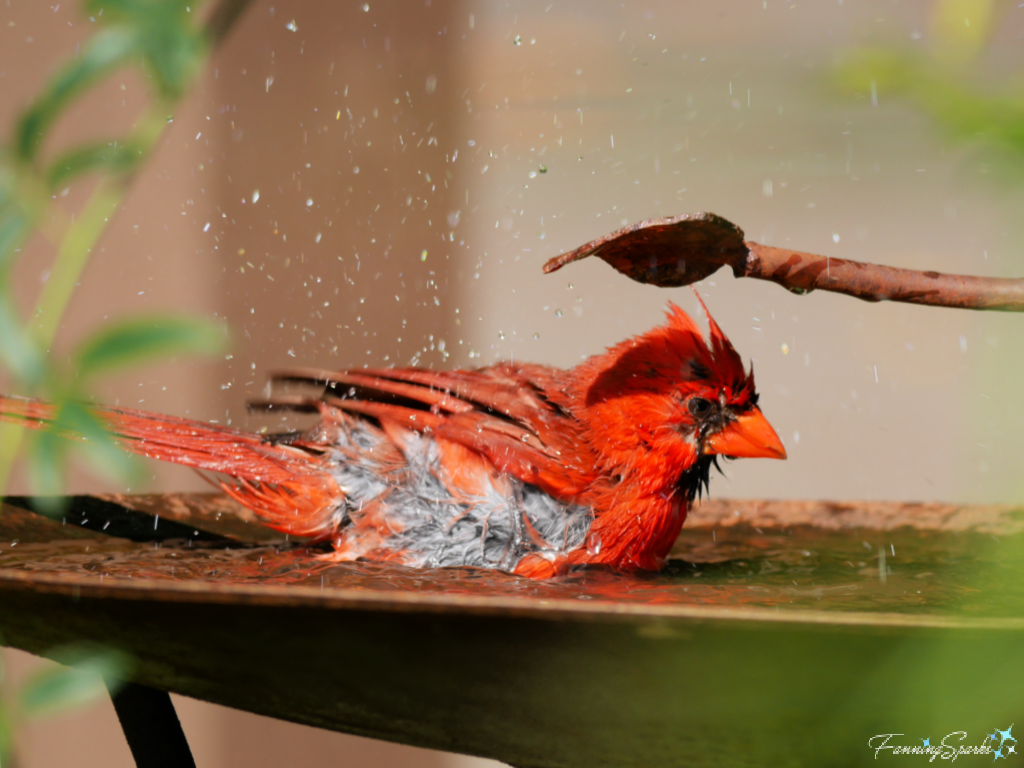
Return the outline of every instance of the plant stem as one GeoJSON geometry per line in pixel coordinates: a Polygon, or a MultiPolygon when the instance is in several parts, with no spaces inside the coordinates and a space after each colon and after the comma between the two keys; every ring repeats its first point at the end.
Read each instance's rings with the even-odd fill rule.
{"type": "Polygon", "coordinates": [[[736,278],[747,277],[772,281],[801,295],[817,289],[840,293],[867,301],[893,301],[954,308],[1024,312],[1024,279],[978,277],[902,269],[767,246],[744,240],[742,229],[725,219],[709,212],[640,221],[547,261],[543,271],[549,274],[572,262],[595,254],[637,282],[669,287],[689,285],[707,277],[725,265],[731,267],[736,278]]]}
{"type": "MultiPolygon", "coordinates": [[[[64,314],[94,247],[120,206],[134,177],[133,173],[111,179],[107,178],[100,181],[77,218],[67,229],[29,324],[34,327],[34,337],[42,350],[51,350],[64,314]]],[[[141,160],[147,158],[165,131],[172,105],[157,100],[140,120],[130,140],[139,148],[141,160]]],[[[252,0],[219,0],[209,15],[205,31],[211,50],[220,45],[252,0]]],[[[2,499],[25,433],[24,428],[13,424],[0,424],[0,499],[2,499]]]]}
{"type": "Polygon", "coordinates": [[[121,182],[104,179],[99,183],[78,217],[69,228],[61,244],[33,314],[31,322],[35,327],[34,332],[41,349],[50,350],[60,325],[63,314],[96,242],[123,199],[126,186],[121,182]]]}
{"type": "MultiPolygon", "coordinates": [[[[115,179],[105,178],[99,182],[77,218],[67,230],[50,271],[50,276],[42,290],[30,321],[38,347],[45,351],[51,351],[65,311],[94,247],[111,219],[120,207],[133,176],[129,175],[115,179]]],[[[139,122],[131,138],[141,150],[142,157],[147,157],[160,138],[167,124],[167,106],[157,101],[147,112],[139,122]]],[[[0,499],[4,492],[26,431],[18,425],[0,424],[0,499]]]]}

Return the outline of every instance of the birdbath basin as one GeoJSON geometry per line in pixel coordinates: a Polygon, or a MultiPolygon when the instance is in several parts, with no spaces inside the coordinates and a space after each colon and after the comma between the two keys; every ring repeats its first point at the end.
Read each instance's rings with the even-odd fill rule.
{"type": "MultiPolygon", "coordinates": [[[[1020,718],[1024,667],[1024,509],[915,504],[707,501],[692,514],[664,573],[639,576],[588,570],[543,583],[475,569],[414,570],[372,563],[330,563],[322,550],[269,533],[230,500],[216,495],[75,497],[57,520],[28,511],[31,501],[12,499],[0,518],[0,633],[7,644],[41,655],[68,642],[98,642],[134,656],[134,681],[214,703],[309,725],[402,743],[494,758],[515,766],[687,766],[864,764],[877,757],[871,738],[889,733],[888,746],[998,747],[988,735],[1020,718]]],[[[970,762],[994,757],[963,755],[970,762]]]]}

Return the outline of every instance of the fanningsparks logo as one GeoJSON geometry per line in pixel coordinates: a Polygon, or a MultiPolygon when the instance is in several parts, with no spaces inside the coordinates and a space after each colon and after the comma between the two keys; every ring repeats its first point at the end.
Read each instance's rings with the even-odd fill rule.
{"type": "Polygon", "coordinates": [[[932,745],[930,737],[918,738],[922,745],[908,745],[896,743],[895,740],[906,735],[898,733],[880,734],[871,737],[868,741],[868,746],[875,752],[875,760],[886,750],[890,750],[892,755],[927,755],[930,762],[938,758],[946,760],[955,760],[959,757],[970,755],[992,755],[993,761],[1006,758],[1010,755],[1016,754],[1016,740],[1011,734],[1013,723],[1005,730],[995,729],[985,737],[980,745],[962,744],[967,738],[967,731],[956,731],[948,734],[938,743],[932,745]]]}

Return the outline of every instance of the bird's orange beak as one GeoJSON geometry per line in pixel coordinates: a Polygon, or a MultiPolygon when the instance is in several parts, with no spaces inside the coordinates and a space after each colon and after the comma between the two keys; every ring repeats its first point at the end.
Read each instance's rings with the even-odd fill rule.
{"type": "Polygon", "coordinates": [[[740,415],[725,427],[705,440],[703,454],[718,454],[731,457],[756,457],[786,459],[787,455],[779,437],[758,408],[755,407],[740,415]]]}

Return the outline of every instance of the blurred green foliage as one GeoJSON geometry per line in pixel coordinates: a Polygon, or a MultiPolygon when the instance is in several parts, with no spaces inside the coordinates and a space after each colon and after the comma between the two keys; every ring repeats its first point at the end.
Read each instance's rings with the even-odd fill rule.
{"type": "MultiPolygon", "coordinates": [[[[852,50],[834,71],[834,83],[841,89],[871,96],[872,101],[902,99],[926,112],[954,140],[984,152],[1000,153],[1004,179],[1018,189],[1024,167],[1024,90],[1019,76],[997,76],[985,64],[992,35],[1005,12],[1019,12],[1017,4],[992,0],[935,0],[930,11],[930,41],[926,50],[875,47],[852,50]]],[[[917,716],[929,719],[936,729],[954,725],[956,708],[994,713],[1009,720],[1024,702],[1020,692],[1021,670],[1019,640],[1009,634],[1000,642],[990,645],[986,653],[965,654],[955,635],[938,635],[932,643],[909,644],[899,660],[909,672],[908,696],[917,716]],[[970,702],[954,701],[948,694],[957,679],[967,680],[976,693],[970,702]]],[[[992,537],[993,562],[969,586],[977,603],[997,604],[1017,577],[1013,568],[1024,561],[1024,536],[992,537]]],[[[1000,349],[997,365],[977,367],[975,375],[989,386],[992,379],[1006,377],[1010,365],[1000,349]]],[[[887,671],[884,663],[879,665],[879,675],[887,671]]],[[[944,567],[955,567],[952,557],[944,567]]],[[[1019,495],[1022,487],[1010,491],[1019,495]]]]}
{"type": "MultiPolygon", "coordinates": [[[[89,443],[88,459],[97,470],[125,479],[133,464],[86,405],[90,385],[97,376],[166,355],[215,352],[225,344],[224,330],[211,322],[172,316],[130,318],[97,330],[64,360],[51,353],[61,319],[94,246],[119,208],[133,175],[150,154],[171,119],[173,110],[203,64],[211,41],[196,15],[200,4],[192,0],[84,0],[83,9],[97,25],[97,31],[55,75],[16,121],[8,146],[0,148],[0,362],[20,395],[44,396],[58,404],[57,415],[48,431],[32,435],[29,453],[35,486],[51,497],[59,493],[71,445],[61,437],[76,437],[89,443]],[[98,143],[84,143],[47,155],[46,140],[71,105],[99,83],[124,68],[142,68],[150,88],[150,105],[129,134],[98,143]],[[12,290],[12,271],[23,245],[44,220],[59,222],[45,231],[56,243],[56,256],[48,278],[27,320],[19,316],[12,290]],[[71,217],[61,207],[59,192],[74,183],[92,184],[92,193],[85,205],[71,217]]],[[[0,425],[0,496],[21,444],[23,430],[14,424],[0,425]]],[[[223,0],[220,5],[238,10],[238,0],[223,0]]],[[[213,16],[224,16],[219,5],[213,16]]]]}
{"type": "MultiPolygon", "coordinates": [[[[213,11],[211,28],[203,29],[196,16],[202,0],[84,0],[83,9],[97,25],[97,31],[56,74],[16,121],[8,146],[0,146],[0,366],[21,395],[45,396],[57,405],[56,415],[47,430],[33,434],[28,453],[34,485],[52,502],[62,486],[64,468],[76,438],[89,444],[85,456],[97,471],[123,480],[133,472],[133,458],[122,450],[86,403],[94,379],[128,366],[171,355],[216,352],[226,344],[224,327],[208,321],[173,315],[128,318],[105,325],[78,344],[71,354],[58,358],[52,351],[62,316],[95,245],[118,210],[133,175],[155,147],[176,105],[203,64],[211,42],[221,38],[246,4],[246,0],[220,0],[213,11]],[[142,68],[150,87],[150,105],[129,134],[104,142],[78,144],[47,157],[45,142],[70,105],[103,80],[123,68],[142,68]],[[13,296],[13,268],[24,245],[45,219],[64,223],[45,232],[56,244],[56,256],[48,279],[27,319],[20,316],[13,296]],[[86,204],[72,216],[62,209],[58,193],[75,182],[93,185],[86,204]]],[[[81,705],[118,686],[130,668],[127,659],[116,651],[76,647],[49,654],[63,665],[44,669],[11,694],[0,669],[0,685],[8,695],[0,698],[0,764],[7,765],[15,729],[26,719],[81,705]]],[[[0,497],[22,441],[22,429],[15,424],[0,424],[0,497]]]]}
{"type": "Polygon", "coordinates": [[[9,695],[0,700],[0,765],[8,765],[13,746],[13,736],[20,724],[28,719],[56,714],[85,705],[108,692],[113,694],[127,678],[131,666],[130,661],[124,654],[108,649],[76,646],[56,650],[49,654],[60,666],[48,665],[35,673],[13,692],[7,684],[3,662],[0,657],[0,683],[9,695]]]}
{"type": "Polygon", "coordinates": [[[925,110],[960,139],[992,141],[1024,156],[1024,89],[1008,89],[1000,93],[987,93],[960,74],[950,72],[943,66],[925,58],[897,52],[874,49],[855,52],[837,72],[837,81],[848,89],[869,91],[874,87],[876,93],[906,98],[925,110]]]}
{"type": "Polygon", "coordinates": [[[900,48],[868,47],[849,51],[834,71],[834,82],[840,89],[870,96],[875,103],[880,99],[903,99],[926,111],[956,139],[998,148],[1024,160],[1024,89],[1017,78],[998,83],[984,67],[984,56],[993,30],[997,28],[1001,15],[1017,6],[990,0],[936,0],[930,12],[930,44],[925,51],[900,48]]]}

